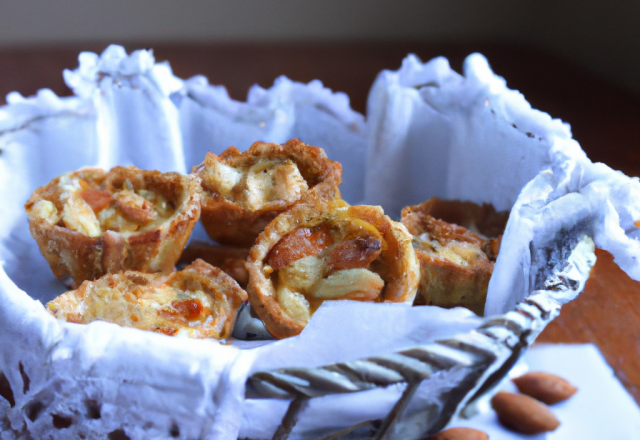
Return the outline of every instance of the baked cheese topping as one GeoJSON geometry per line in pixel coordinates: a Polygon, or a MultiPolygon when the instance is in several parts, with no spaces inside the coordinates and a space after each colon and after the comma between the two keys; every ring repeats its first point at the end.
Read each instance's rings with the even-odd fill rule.
{"type": "Polygon", "coordinates": [[[54,203],[50,201],[46,200],[40,200],[35,203],[31,209],[34,217],[37,217],[42,219],[51,225],[55,225],[59,222],[61,217],[54,203]]]}
{"type": "Polygon", "coordinates": [[[211,161],[202,172],[202,177],[206,187],[215,189],[226,199],[235,203],[247,210],[254,211],[266,208],[273,202],[280,202],[292,203],[300,199],[302,195],[309,187],[295,163],[289,159],[264,159],[250,166],[243,166],[233,167],[218,161],[211,161]]]}
{"type": "Polygon", "coordinates": [[[380,232],[372,225],[360,219],[349,219],[338,214],[337,218],[312,228],[299,228],[286,235],[270,252],[265,269],[270,275],[275,287],[277,300],[280,305],[291,318],[306,323],[324,300],[347,299],[366,301],[375,301],[380,299],[385,283],[380,274],[374,270],[375,262],[386,245],[380,232]]]}
{"type": "Polygon", "coordinates": [[[487,260],[487,256],[481,247],[487,241],[468,229],[433,217],[429,215],[422,215],[419,222],[412,223],[413,231],[413,245],[416,251],[429,258],[436,261],[447,261],[462,267],[470,267],[482,260],[487,260]]]}
{"type": "Polygon", "coordinates": [[[423,252],[433,258],[446,260],[461,266],[470,266],[482,259],[486,259],[486,255],[478,244],[472,242],[452,240],[442,243],[435,238],[430,233],[426,232],[414,238],[413,243],[415,249],[423,252]]]}
{"type": "Polygon", "coordinates": [[[58,183],[59,199],[63,209],[58,209],[52,201],[44,200],[38,201],[31,209],[32,215],[39,217],[51,224],[57,224],[90,237],[101,237],[106,230],[118,232],[125,237],[133,233],[156,229],[162,224],[176,214],[175,204],[169,203],[162,195],[150,190],[135,188],[129,180],[125,180],[121,188],[110,191],[93,181],[86,178],[63,175],[58,183]]]}
{"type": "Polygon", "coordinates": [[[186,270],[167,276],[126,272],[119,274],[111,274],[92,282],[85,282],[79,289],[65,293],[47,304],[47,310],[57,318],[72,322],[86,324],[95,320],[103,320],[125,326],[148,330],[174,336],[183,336],[195,338],[217,338],[226,337],[225,329],[232,326],[237,307],[245,297],[228,298],[242,291],[235,285],[236,289],[222,287],[216,290],[215,282],[204,280],[186,270]]]}

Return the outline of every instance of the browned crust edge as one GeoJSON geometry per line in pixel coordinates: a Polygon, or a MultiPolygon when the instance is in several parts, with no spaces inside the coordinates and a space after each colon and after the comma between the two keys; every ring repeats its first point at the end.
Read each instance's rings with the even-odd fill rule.
{"type": "Polygon", "coordinates": [[[197,259],[201,259],[211,265],[219,268],[233,278],[241,287],[246,288],[249,276],[245,266],[245,262],[249,253],[249,248],[244,248],[231,246],[217,245],[205,242],[197,241],[192,241],[184,250],[177,264],[189,264],[197,259]]]}
{"type": "Polygon", "coordinates": [[[291,139],[282,145],[274,143],[255,142],[247,151],[241,153],[234,147],[230,147],[219,156],[209,152],[202,164],[194,167],[193,172],[199,176],[208,163],[219,161],[230,166],[237,166],[241,164],[254,164],[265,157],[289,159],[296,163],[303,177],[309,185],[309,190],[305,192],[299,200],[290,204],[283,202],[275,203],[268,208],[252,211],[247,210],[222,196],[213,188],[207,187],[206,182],[202,182],[203,194],[201,219],[207,234],[215,241],[224,244],[249,247],[268,223],[285,210],[295,204],[314,198],[340,199],[338,188],[341,182],[342,172],[342,164],[328,159],[323,149],[305,144],[297,139],[291,139]]]}
{"type": "Polygon", "coordinates": [[[228,311],[229,315],[220,334],[220,339],[225,339],[230,337],[234,327],[240,305],[248,299],[246,291],[240,287],[234,279],[219,268],[211,265],[200,259],[197,259],[190,265],[186,267],[180,272],[174,272],[170,277],[184,276],[190,274],[196,275],[205,283],[208,288],[207,293],[222,293],[227,299],[228,311]]]}
{"type": "Polygon", "coordinates": [[[473,227],[489,237],[501,236],[508,219],[509,212],[496,212],[493,206],[486,204],[480,205],[470,202],[450,201],[433,198],[420,204],[403,208],[401,221],[413,236],[417,236],[425,232],[426,224],[437,224],[446,229],[447,239],[453,239],[478,245],[488,258],[468,267],[464,267],[452,262],[435,258],[417,248],[416,253],[421,265],[421,301],[426,304],[449,308],[459,306],[468,308],[480,316],[483,316],[489,282],[493,271],[495,256],[492,248],[499,249],[500,237],[492,240],[485,240],[465,228],[473,227]],[[438,294],[446,292],[445,296],[438,294]]]}
{"type": "Polygon", "coordinates": [[[270,334],[279,339],[294,336],[300,333],[306,324],[290,318],[279,305],[276,296],[275,287],[270,279],[265,273],[265,261],[271,249],[288,233],[299,227],[313,227],[329,219],[333,210],[340,208],[347,208],[350,215],[367,221],[374,225],[382,234],[389,246],[381,256],[391,266],[386,280],[383,302],[398,302],[413,303],[420,280],[420,266],[411,243],[411,236],[403,225],[393,221],[376,207],[370,206],[349,206],[343,201],[334,201],[323,199],[316,199],[309,203],[298,204],[277,217],[267,225],[250,251],[246,266],[249,273],[249,284],[247,290],[251,306],[262,320],[270,334]]]}
{"type": "Polygon", "coordinates": [[[406,226],[412,234],[417,235],[422,232],[413,232],[421,230],[421,223],[427,215],[446,222],[461,226],[467,229],[474,227],[482,234],[490,238],[499,236],[503,233],[509,216],[509,211],[497,212],[493,206],[485,203],[481,205],[471,202],[465,202],[454,200],[445,200],[435,197],[417,205],[404,207],[401,214],[402,218],[401,222],[406,226]]]}
{"type": "MultiPolygon", "coordinates": [[[[99,286],[129,286],[134,291],[145,286],[149,288],[155,288],[165,285],[181,284],[185,291],[197,284],[204,292],[211,296],[217,304],[216,310],[225,314],[225,323],[215,339],[221,339],[228,338],[232,332],[240,305],[247,300],[247,294],[233,279],[218,268],[212,266],[202,260],[198,259],[181,271],[165,274],[160,273],[149,274],[132,271],[127,271],[115,274],[107,274],[96,280],[83,282],[79,288],[65,293],[50,302],[56,305],[56,312],[49,307],[46,308],[53,316],[58,317],[57,310],[65,309],[65,304],[73,305],[74,301],[81,301],[95,288],[99,286]]],[[[74,314],[67,314],[66,318],[67,322],[84,323],[89,323],[82,315],[74,314]]],[[[169,334],[165,329],[138,327],[133,327],[164,334],[169,334]]],[[[127,291],[122,294],[133,294],[127,291]]]]}
{"type": "MultiPolygon", "coordinates": [[[[146,171],[130,166],[128,167],[116,167],[108,172],[97,169],[85,169],[65,174],[75,178],[89,173],[100,174],[99,180],[109,185],[109,181],[126,178],[144,181],[165,191],[177,191],[180,187],[182,200],[177,212],[169,224],[164,223],[155,229],[133,234],[127,239],[111,231],[107,231],[100,237],[90,237],[62,226],[52,225],[41,219],[29,215],[29,228],[32,236],[36,241],[42,254],[49,264],[54,275],[59,279],[69,274],[77,287],[85,280],[95,280],[106,273],[127,270],[136,270],[144,272],[167,272],[172,271],[200,215],[200,202],[199,179],[194,176],[185,176],[175,173],[161,173],[157,171],[146,171]]],[[[31,207],[40,200],[51,200],[61,210],[61,202],[54,201],[61,175],[43,187],[37,188],[25,205],[28,214],[31,207]]]]}

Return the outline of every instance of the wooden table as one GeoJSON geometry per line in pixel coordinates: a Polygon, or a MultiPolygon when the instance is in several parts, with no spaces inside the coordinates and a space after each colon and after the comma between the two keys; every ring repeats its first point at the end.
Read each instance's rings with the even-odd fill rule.
{"type": "MultiPolygon", "coordinates": [[[[406,43],[261,44],[127,44],[127,50],[153,47],[157,60],[169,60],[177,76],[185,78],[198,74],[205,74],[212,84],[225,84],[234,99],[245,100],[248,88],[255,83],[268,88],[279,74],[303,82],[320,78],[328,88],[348,93],[354,109],[364,113],[368,91],[377,73],[383,69],[397,69],[406,54],[415,53],[423,60],[442,55],[448,57],[453,68],[460,71],[463,58],[471,52],[481,52],[488,58],[494,71],[505,78],[510,88],[520,90],[534,107],[570,123],[575,137],[592,160],[603,162],[630,175],[640,176],[640,140],[636,138],[635,130],[640,119],[640,99],[602,79],[565,60],[529,47],[467,43],[454,44],[406,43]]],[[[584,291],[578,299],[564,307],[561,314],[539,337],[539,342],[596,343],[624,385],[640,404],[640,284],[632,280],[617,267],[609,253],[598,250],[598,261],[584,291]]],[[[32,95],[40,88],[50,88],[59,95],[70,94],[62,79],[62,69],[77,67],[77,55],[81,50],[100,51],[107,45],[94,43],[78,46],[0,49],[0,97],[15,89],[25,95],[32,95]]]]}

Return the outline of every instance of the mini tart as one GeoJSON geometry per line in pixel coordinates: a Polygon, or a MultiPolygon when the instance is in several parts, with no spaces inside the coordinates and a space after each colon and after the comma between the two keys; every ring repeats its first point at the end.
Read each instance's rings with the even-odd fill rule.
{"type": "Polygon", "coordinates": [[[416,304],[434,305],[445,308],[466,307],[482,317],[484,311],[488,286],[500,246],[501,234],[504,229],[509,213],[498,213],[489,205],[478,205],[468,202],[444,201],[435,198],[418,205],[406,207],[402,210],[402,222],[413,236],[413,245],[420,262],[421,269],[420,294],[416,300],[416,304]],[[484,235],[499,236],[492,239],[484,235]],[[459,225],[464,224],[467,228],[459,225]]]}
{"type": "Polygon", "coordinates": [[[234,147],[229,148],[219,156],[209,152],[202,164],[194,168],[193,172],[201,178],[204,196],[202,202],[202,222],[207,233],[214,240],[222,244],[250,247],[264,227],[279,214],[301,200],[315,198],[340,198],[338,188],[341,182],[342,168],[339,163],[329,160],[321,148],[310,146],[294,139],[282,144],[256,142],[242,154],[234,147]]]}
{"type": "Polygon", "coordinates": [[[95,281],[86,281],[77,289],[61,295],[47,304],[47,310],[56,318],[70,322],[86,324],[95,320],[103,320],[123,326],[152,331],[169,335],[203,338],[224,339],[231,334],[239,306],[247,299],[246,294],[233,279],[217,268],[213,267],[201,260],[197,260],[182,271],[169,274],[148,274],[132,271],[115,274],[109,274],[95,281]]]}
{"type": "Polygon", "coordinates": [[[29,220],[30,231],[56,277],[60,279],[70,276],[76,287],[86,280],[94,280],[105,274],[129,270],[147,272],[172,271],[200,215],[200,201],[199,182],[196,177],[155,171],[143,171],[131,166],[114,168],[108,172],[93,168],[67,173],[54,179],[47,185],[36,190],[25,205],[29,220]]]}
{"type": "Polygon", "coordinates": [[[404,226],[385,215],[379,206],[349,206],[343,201],[316,200],[312,203],[298,204],[269,223],[251,248],[247,263],[249,274],[248,295],[252,308],[264,322],[267,329],[274,337],[281,339],[299,334],[324,300],[347,299],[377,302],[413,303],[420,279],[419,263],[411,244],[411,237],[404,226]]]}

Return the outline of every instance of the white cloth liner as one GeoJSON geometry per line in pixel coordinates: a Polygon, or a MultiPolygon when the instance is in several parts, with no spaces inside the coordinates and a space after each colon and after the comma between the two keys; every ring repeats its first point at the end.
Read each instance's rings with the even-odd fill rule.
{"type": "MultiPolygon", "coordinates": [[[[13,389],[17,407],[9,409],[0,398],[0,427],[29,431],[36,437],[53,433],[49,419],[40,417],[33,422],[20,414],[29,403],[53,387],[64,385],[69,392],[55,394],[46,414],[79,408],[91,395],[102,400],[106,406],[95,435],[123,428],[131,439],[161,437],[176,423],[182,435],[234,440],[238,434],[267,439],[283,414],[283,404],[252,403],[243,408],[244,383],[249,373],[288,366],[317,366],[398,350],[468,331],[483,322],[467,310],[341,302],[326,302],[300,336],[246,351],[209,341],[187,341],[99,322],[84,326],[58,322],[40,305],[66,290],[56,282],[28,232],[23,206],[32,191],[63,172],[89,165],[105,167],[133,164],[139,167],[184,172],[203,160],[206,150],[219,153],[232,144],[244,151],[255,140],[282,142],[293,137],[325,149],[329,157],[344,163],[342,194],[347,201],[380,204],[395,218],[403,205],[419,203],[433,196],[492,203],[499,209],[513,208],[491,283],[485,314],[505,313],[530,292],[539,266],[531,261],[530,245],[555,239],[564,228],[586,221],[597,245],[613,253],[617,263],[635,279],[640,279],[636,221],[640,220],[639,183],[600,164],[592,164],[572,138],[567,125],[531,108],[522,95],[505,87],[505,81],[492,73],[485,58],[475,53],[465,61],[464,77],[454,72],[442,57],[425,64],[409,55],[398,72],[381,72],[373,87],[368,102],[368,121],[350,109],[347,96],[325,89],[318,80],[306,85],[281,78],[268,91],[254,85],[245,104],[231,100],[223,87],[209,85],[202,76],[183,81],[173,75],[168,63],[156,63],[150,51],[137,51],[128,56],[120,46],[111,46],[101,55],[81,53],[79,69],[65,72],[65,80],[76,96],[62,99],[45,89],[30,99],[13,92],[0,112],[0,259],[0,365],[13,389]],[[20,362],[30,379],[30,389],[24,394],[20,362]]],[[[383,416],[398,392],[397,388],[320,399],[310,411],[321,411],[339,403],[342,410],[330,416],[337,427],[365,417],[383,416]]],[[[300,424],[305,430],[324,422],[322,417],[310,417],[300,424]]],[[[94,426],[88,423],[67,428],[69,435],[94,426]]]]}

